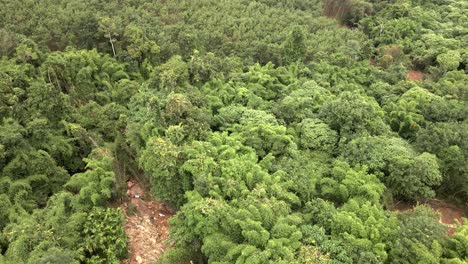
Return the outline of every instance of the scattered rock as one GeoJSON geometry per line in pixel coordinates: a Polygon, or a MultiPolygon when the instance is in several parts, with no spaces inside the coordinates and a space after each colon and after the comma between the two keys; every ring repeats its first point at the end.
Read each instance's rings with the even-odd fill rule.
{"type": "Polygon", "coordinates": [[[167,221],[174,213],[167,205],[158,201],[152,200],[145,201],[143,197],[149,197],[144,195],[144,191],[136,180],[127,181],[127,194],[130,199],[130,203],[122,203],[121,207],[126,216],[125,230],[129,239],[128,241],[129,257],[124,263],[131,264],[152,264],[172,245],[165,243],[168,237],[169,229],[167,221]],[[127,209],[131,203],[136,209],[136,214],[129,215],[127,209]],[[152,215],[160,215],[157,218],[152,215]]]}
{"type": "Polygon", "coordinates": [[[143,261],[141,257],[140,256],[136,256],[136,258],[135,258],[138,264],[141,264],[143,261]]]}

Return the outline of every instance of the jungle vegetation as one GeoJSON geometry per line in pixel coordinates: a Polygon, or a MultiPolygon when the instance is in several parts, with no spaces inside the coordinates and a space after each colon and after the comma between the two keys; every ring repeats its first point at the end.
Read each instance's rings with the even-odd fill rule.
{"type": "Polygon", "coordinates": [[[454,235],[447,237],[447,228],[438,221],[439,216],[423,203],[436,197],[467,205],[468,197],[468,2],[461,0],[187,0],[170,1],[162,0],[21,0],[0,2],[0,263],[118,263],[128,255],[122,211],[112,206],[125,196],[125,183],[132,174],[146,183],[154,197],[171,205],[178,212],[171,220],[170,240],[175,244],[158,262],[163,263],[289,263],[433,263],[460,264],[468,262],[468,222],[459,225],[454,235]],[[390,211],[395,200],[422,204],[407,212],[390,211]],[[423,76],[418,79],[407,78],[412,71],[423,76]]]}

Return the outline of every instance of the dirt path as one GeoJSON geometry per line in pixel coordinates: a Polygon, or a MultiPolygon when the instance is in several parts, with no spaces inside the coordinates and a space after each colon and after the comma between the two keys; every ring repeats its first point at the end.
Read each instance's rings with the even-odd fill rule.
{"type": "Polygon", "coordinates": [[[125,212],[126,219],[125,230],[129,238],[128,244],[129,252],[129,258],[123,262],[129,264],[151,264],[158,260],[161,254],[165,252],[168,248],[166,241],[168,237],[168,220],[174,213],[168,206],[163,203],[157,201],[145,199],[145,194],[140,185],[133,179],[127,183],[127,194],[129,198],[129,202],[124,202],[121,206],[123,212],[125,212]]]}
{"type": "MultiPolygon", "coordinates": [[[[439,212],[440,214],[439,222],[443,224],[448,227],[448,236],[452,235],[456,230],[457,221],[462,223],[464,217],[467,217],[466,210],[451,203],[440,200],[434,199],[429,201],[426,205],[428,205],[435,211],[439,212]]],[[[406,203],[398,202],[392,210],[399,211],[405,211],[413,209],[414,205],[406,203]]]]}

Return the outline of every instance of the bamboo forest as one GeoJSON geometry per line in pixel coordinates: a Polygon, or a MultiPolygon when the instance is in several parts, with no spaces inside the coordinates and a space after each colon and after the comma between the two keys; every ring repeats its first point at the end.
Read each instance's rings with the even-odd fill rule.
{"type": "Polygon", "coordinates": [[[401,264],[468,264],[468,58],[468,0],[0,0],[0,264],[352,264],[396,263],[401,264]]]}

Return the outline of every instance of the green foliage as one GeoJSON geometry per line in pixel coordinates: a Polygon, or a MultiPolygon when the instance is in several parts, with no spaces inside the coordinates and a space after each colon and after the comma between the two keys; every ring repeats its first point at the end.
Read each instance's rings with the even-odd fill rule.
{"type": "Polygon", "coordinates": [[[444,70],[448,71],[457,69],[461,60],[460,53],[456,51],[448,51],[447,53],[441,54],[437,56],[437,61],[444,70]]]}
{"type": "MultiPolygon", "coordinates": [[[[275,193],[278,198],[286,199],[291,202],[297,202],[299,199],[290,193],[281,191],[284,187],[285,175],[281,172],[270,175],[263,164],[258,162],[258,158],[255,151],[251,148],[243,145],[235,136],[229,136],[225,133],[213,133],[208,141],[204,142],[193,142],[193,147],[187,150],[187,160],[182,166],[180,172],[193,178],[194,189],[203,195],[211,195],[215,197],[222,197],[225,199],[232,199],[240,197],[259,187],[263,187],[263,184],[267,184],[269,191],[275,193]]],[[[264,161],[268,160],[271,156],[264,158],[264,161]]]]}
{"type": "Polygon", "coordinates": [[[305,250],[301,249],[298,253],[301,261],[316,261],[319,263],[323,262],[326,263],[353,263],[351,258],[344,249],[343,244],[340,240],[337,240],[326,234],[325,230],[323,227],[316,225],[304,225],[300,227],[304,236],[303,241],[305,250]],[[312,257],[309,253],[311,249],[313,250],[312,257]]]}
{"type": "Polygon", "coordinates": [[[79,203],[85,208],[89,209],[96,206],[104,206],[107,201],[112,198],[114,188],[115,176],[113,170],[113,159],[109,154],[109,149],[101,148],[103,149],[95,149],[89,159],[85,159],[87,170],[83,173],[74,174],[64,186],[65,189],[74,193],[79,193],[79,203]]]}
{"type": "Polygon", "coordinates": [[[301,123],[298,126],[297,131],[299,139],[300,147],[312,150],[317,150],[327,152],[332,152],[336,146],[337,140],[337,133],[329,128],[328,125],[324,124],[321,120],[317,119],[303,119],[301,123]]]}
{"type": "Polygon", "coordinates": [[[203,198],[197,193],[193,193],[188,197],[189,201],[182,209],[172,222],[181,224],[175,226],[177,234],[184,229],[191,230],[193,240],[203,238],[202,252],[215,262],[225,262],[240,261],[240,263],[261,263],[265,261],[294,260],[294,251],[299,248],[300,244],[299,240],[302,236],[297,227],[301,220],[297,215],[291,215],[287,205],[284,201],[279,201],[273,198],[269,198],[264,189],[257,189],[250,194],[245,194],[243,198],[229,203],[209,198],[203,198]]]}
{"type": "Polygon", "coordinates": [[[389,129],[383,120],[384,113],[374,99],[363,96],[356,92],[344,92],[339,95],[337,99],[326,102],[320,110],[319,116],[333,129],[339,132],[341,137],[353,137],[354,134],[359,135],[377,135],[386,133],[389,129]]]}
{"type": "Polygon", "coordinates": [[[87,218],[83,228],[84,242],[82,246],[85,255],[90,256],[90,258],[84,262],[87,263],[110,263],[117,262],[125,257],[127,253],[126,247],[127,243],[127,238],[123,228],[123,217],[120,209],[113,209],[109,208],[105,209],[94,208],[87,216],[87,218]]]}
{"type": "Polygon", "coordinates": [[[261,159],[270,153],[274,156],[277,157],[284,155],[288,155],[290,151],[296,147],[291,136],[287,135],[286,131],[286,127],[277,125],[264,124],[260,123],[247,122],[241,126],[236,126],[232,129],[235,131],[234,135],[238,136],[242,143],[247,146],[252,147],[261,159]]]}
{"type": "Polygon", "coordinates": [[[382,210],[378,205],[373,205],[369,202],[359,202],[351,198],[334,216],[331,228],[332,230],[332,236],[339,238],[343,241],[346,250],[353,260],[353,262],[359,262],[363,261],[375,263],[383,262],[387,259],[388,255],[385,247],[387,243],[393,240],[398,229],[398,221],[394,215],[389,215],[382,210]]]}
{"type": "Polygon", "coordinates": [[[299,60],[303,60],[306,50],[306,40],[307,42],[306,36],[304,30],[299,27],[295,27],[290,32],[288,37],[283,45],[284,52],[283,58],[286,64],[298,61],[299,60]]]}
{"type": "Polygon", "coordinates": [[[386,245],[395,238],[398,227],[398,222],[395,216],[387,213],[377,205],[373,205],[369,202],[360,202],[351,198],[334,216],[331,230],[332,236],[340,238],[343,242],[346,250],[353,259],[353,262],[359,262],[364,261],[374,263],[384,262],[388,257],[386,245]]]}
{"type": "Polygon", "coordinates": [[[150,35],[148,37],[144,29],[134,24],[129,24],[125,29],[123,36],[127,43],[126,48],[128,55],[132,58],[141,61],[148,60],[153,63],[157,58],[160,51],[160,47],[156,43],[154,40],[150,39],[150,35]]]}
{"type": "Polygon", "coordinates": [[[463,26],[460,22],[466,19],[467,13],[462,11],[467,5],[462,1],[456,1],[450,0],[436,3],[432,1],[423,2],[419,1],[383,2],[374,16],[369,16],[362,19],[359,23],[365,33],[367,33],[374,41],[376,45],[398,44],[403,46],[406,56],[413,61],[413,64],[420,68],[430,68],[438,63],[441,67],[442,72],[456,68],[462,60],[460,54],[464,53],[463,46],[464,41],[462,35],[458,34],[463,26]]]}
{"type": "Polygon", "coordinates": [[[457,231],[445,242],[447,243],[444,249],[444,259],[445,257],[444,263],[456,263],[456,261],[462,262],[468,260],[468,250],[466,246],[468,242],[468,227],[467,229],[468,224],[465,218],[464,224],[459,224],[457,227],[457,231]]]}
{"type": "Polygon", "coordinates": [[[160,138],[153,138],[150,139],[146,148],[141,155],[140,164],[146,172],[151,184],[154,195],[162,200],[170,203],[178,207],[184,203],[184,195],[185,191],[191,190],[192,186],[191,177],[188,175],[180,173],[178,168],[184,163],[184,154],[183,149],[175,145],[166,139],[160,138]]]}
{"type": "Polygon", "coordinates": [[[67,249],[53,247],[51,248],[50,248],[46,251],[38,252],[35,254],[30,258],[28,263],[46,264],[65,263],[78,264],[79,262],[77,259],[76,255],[77,254],[72,251],[67,249]]]}
{"type": "Polygon", "coordinates": [[[446,123],[438,123],[432,124],[418,132],[416,144],[420,149],[436,154],[440,161],[441,172],[443,173],[443,182],[441,188],[444,193],[449,194],[455,194],[462,199],[464,197],[468,197],[468,187],[467,182],[468,176],[466,162],[468,151],[464,135],[466,132],[465,123],[460,123],[448,122],[446,123]]]}
{"type": "Polygon", "coordinates": [[[440,172],[437,158],[433,154],[427,153],[417,154],[406,141],[396,138],[374,137],[363,137],[351,141],[345,148],[342,156],[353,165],[367,165],[370,171],[379,175],[381,180],[390,188],[395,195],[414,200],[434,197],[435,194],[431,187],[440,185],[442,181],[442,177],[440,172]]]}
{"type": "Polygon", "coordinates": [[[14,204],[7,211],[7,216],[10,223],[2,230],[8,244],[5,256],[7,261],[26,263],[55,263],[60,259],[69,259],[71,263],[77,263],[81,260],[87,263],[94,263],[90,255],[100,254],[101,262],[112,258],[116,261],[124,256],[126,252],[126,239],[122,227],[122,215],[118,210],[110,209],[104,209],[99,206],[105,206],[113,195],[113,186],[114,178],[112,158],[108,149],[95,149],[87,160],[88,166],[86,172],[73,175],[64,187],[78,193],[76,194],[65,191],[60,191],[47,200],[47,206],[33,210],[28,209],[25,203],[28,197],[26,192],[31,192],[31,185],[23,184],[19,181],[12,182],[7,180],[2,180],[2,186],[8,187],[17,194],[10,200],[7,195],[1,193],[2,204],[7,203],[12,200],[14,204]],[[92,214],[87,213],[91,208],[97,212],[92,214]],[[31,215],[25,209],[32,210],[31,215]],[[98,222],[98,229],[94,228],[98,222]]]}
{"type": "Polygon", "coordinates": [[[385,189],[384,185],[380,182],[376,176],[371,174],[367,174],[366,169],[362,168],[359,170],[354,170],[346,163],[338,160],[331,171],[329,177],[324,177],[319,181],[321,195],[329,200],[339,203],[343,203],[351,199],[370,202],[372,204],[379,204],[381,198],[385,189]]]}
{"type": "Polygon", "coordinates": [[[211,52],[206,53],[202,53],[198,50],[194,50],[193,54],[189,62],[189,71],[191,83],[196,84],[200,84],[202,85],[210,81],[215,79],[224,80],[229,78],[232,74],[236,73],[240,73],[240,62],[238,58],[220,57],[211,52]]]}
{"type": "Polygon", "coordinates": [[[399,239],[395,241],[390,252],[390,257],[391,261],[405,263],[418,263],[422,262],[427,263],[439,263],[442,253],[440,243],[446,232],[446,227],[438,222],[438,215],[430,208],[423,206],[417,206],[413,211],[401,213],[399,217],[401,220],[401,224],[398,236],[399,239]]]}
{"type": "Polygon", "coordinates": [[[174,56],[169,60],[165,63],[155,68],[155,71],[153,72],[150,80],[154,83],[155,88],[166,92],[177,91],[177,89],[184,88],[183,86],[188,84],[189,76],[188,67],[186,63],[182,59],[180,56],[174,56]]]}
{"type": "Polygon", "coordinates": [[[333,98],[330,92],[324,88],[318,86],[316,82],[313,81],[309,81],[304,83],[300,89],[294,90],[284,97],[279,104],[275,112],[277,116],[281,118],[288,123],[296,122],[300,122],[302,119],[314,117],[323,104],[328,101],[333,99],[333,98]]]}
{"type": "Polygon", "coordinates": [[[247,1],[179,0],[84,1],[21,0],[0,2],[0,263],[118,263],[127,253],[121,212],[106,208],[120,196],[129,174],[149,184],[152,195],[179,210],[171,220],[171,249],[159,259],[163,263],[466,263],[466,222],[450,238],[429,208],[416,207],[412,212],[394,213],[382,208],[394,199],[424,202],[435,197],[466,201],[468,196],[467,95],[466,91],[468,59],[466,34],[468,5],[462,0],[410,0],[388,1],[352,0],[263,0],[247,1]]]}
{"type": "Polygon", "coordinates": [[[373,13],[374,1],[356,0],[347,0],[343,1],[329,0],[325,0],[324,3],[324,14],[327,16],[334,17],[341,20],[342,22],[352,26],[364,17],[372,13],[373,13]]]}
{"type": "Polygon", "coordinates": [[[329,170],[331,160],[327,154],[307,151],[297,151],[293,155],[277,160],[270,156],[262,160],[262,166],[269,170],[273,171],[280,169],[286,173],[289,184],[287,186],[288,190],[292,191],[300,198],[301,204],[306,204],[319,194],[318,189],[318,182],[329,170]]]}

